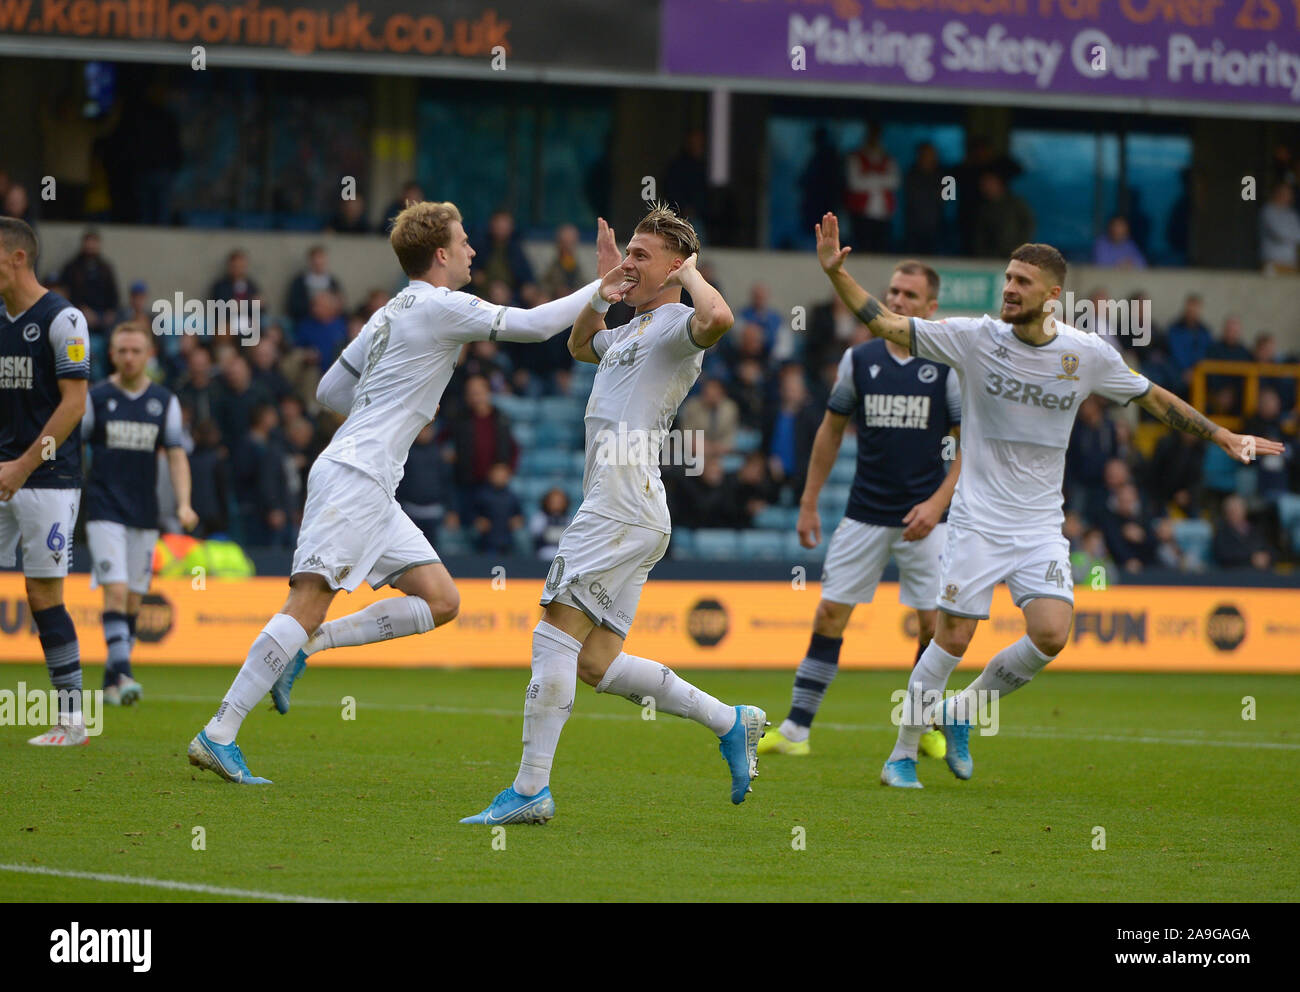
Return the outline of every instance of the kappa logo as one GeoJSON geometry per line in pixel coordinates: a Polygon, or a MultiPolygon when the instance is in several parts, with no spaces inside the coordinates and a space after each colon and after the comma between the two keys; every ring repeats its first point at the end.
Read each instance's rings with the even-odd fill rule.
{"type": "Polygon", "coordinates": [[[1078,377],[1074,374],[1077,370],[1079,365],[1079,358],[1077,354],[1071,353],[1066,353],[1061,356],[1061,364],[1064,374],[1056,376],[1059,379],[1065,379],[1077,381],[1078,377]]]}
{"type": "Polygon", "coordinates": [[[316,554],[311,554],[303,563],[303,568],[324,568],[324,561],[316,554]]]}
{"type": "Polygon", "coordinates": [[[869,367],[870,374],[873,379],[877,377],[879,373],[881,366],[874,364],[869,367]]]}
{"type": "Polygon", "coordinates": [[[1004,345],[998,345],[994,352],[994,358],[1001,360],[1005,360],[1009,358],[1009,351],[1004,345]]]}
{"type": "Polygon", "coordinates": [[[24,327],[22,333],[23,339],[27,342],[35,342],[40,336],[40,327],[35,323],[30,323],[24,327]]]}
{"type": "Polygon", "coordinates": [[[918,371],[918,378],[921,383],[932,383],[937,379],[938,371],[937,367],[933,365],[922,365],[918,371]]]}
{"type": "Polygon", "coordinates": [[[955,584],[950,584],[945,585],[943,594],[941,598],[946,602],[955,603],[959,587],[955,584]]]}
{"type": "Polygon", "coordinates": [[[115,411],[118,404],[116,398],[111,398],[106,402],[107,409],[110,413],[115,411]]]}

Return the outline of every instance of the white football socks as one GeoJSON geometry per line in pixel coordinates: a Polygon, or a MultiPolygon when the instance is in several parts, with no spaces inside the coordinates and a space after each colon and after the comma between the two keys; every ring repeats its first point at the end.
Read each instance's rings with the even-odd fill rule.
{"type": "Polygon", "coordinates": [[[734,726],[736,715],[735,708],[725,704],[682,679],[667,667],[648,659],[621,653],[614,659],[595,691],[618,694],[641,706],[649,698],[653,697],[655,710],[690,719],[705,725],[721,738],[734,726]]]}
{"type": "Polygon", "coordinates": [[[308,656],[325,649],[360,645],[427,632],[435,627],[429,604],[417,595],[385,598],[356,612],[323,624],[302,648],[308,656]]]}
{"type": "Polygon", "coordinates": [[[990,691],[996,691],[999,699],[1024,686],[1054,658],[1040,651],[1026,635],[1019,640],[1005,648],[992,658],[985,668],[972,683],[946,703],[945,716],[955,715],[957,719],[972,723],[976,722],[980,705],[985,702],[990,691]]]}
{"type": "Polygon", "coordinates": [[[935,691],[942,693],[952,672],[961,661],[961,657],[952,655],[942,648],[932,638],[909,676],[907,689],[910,698],[906,701],[895,747],[888,760],[892,761],[907,758],[916,760],[921,736],[928,730],[934,718],[934,703],[924,707],[925,693],[931,693],[931,701],[935,691]],[[908,718],[915,720],[919,715],[919,722],[908,723],[908,718]]]}
{"type": "Polygon", "coordinates": [[[548,785],[555,753],[563,726],[571,713],[576,694],[577,658],[582,645],[574,638],[543,620],[534,629],[532,644],[532,675],[526,692],[523,729],[523,756],[513,787],[521,796],[534,796],[548,785]]]}
{"type": "Polygon", "coordinates": [[[778,726],[778,732],[789,741],[793,743],[800,743],[809,738],[810,734],[810,727],[801,726],[787,718],[778,726]]]}
{"type": "Polygon", "coordinates": [[[208,738],[215,744],[228,744],[234,741],[243,719],[268,691],[307,639],[307,635],[297,620],[287,614],[277,613],[270,619],[254,642],[243,665],[233,682],[216,714],[205,728],[208,738]]]}

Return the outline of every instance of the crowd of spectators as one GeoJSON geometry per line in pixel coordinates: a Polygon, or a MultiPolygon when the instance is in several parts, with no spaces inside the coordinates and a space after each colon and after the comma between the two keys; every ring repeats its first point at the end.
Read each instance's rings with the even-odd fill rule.
{"type": "MultiPolygon", "coordinates": [[[[1118,408],[1095,396],[1082,402],[1067,454],[1066,495],[1066,532],[1084,572],[1099,562],[1122,573],[1138,573],[1151,566],[1195,570],[1207,567],[1265,570],[1298,556],[1294,521],[1300,512],[1300,469],[1294,456],[1297,427],[1296,379],[1285,374],[1259,375],[1254,409],[1247,409],[1246,377],[1236,374],[1205,374],[1201,393],[1193,390],[1197,364],[1205,360],[1271,364],[1283,363],[1274,335],[1260,331],[1248,348],[1240,315],[1224,314],[1217,335],[1206,321],[1201,297],[1191,294],[1167,329],[1153,323],[1146,346],[1127,348],[1122,338],[1109,337],[1123,352],[1129,365],[1183,398],[1196,399],[1211,417],[1232,418],[1242,432],[1285,442],[1289,446],[1284,456],[1265,456],[1249,466],[1240,466],[1216,445],[1189,435],[1156,427],[1145,446],[1138,443],[1139,432],[1151,423],[1135,407],[1118,408]],[[1204,521],[1212,528],[1199,550],[1196,540],[1178,541],[1179,521],[1204,521]]],[[[1132,292],[1132,300],[1141,303],[1145,294],[1132,292]]]]}
{"type": "MultiPolygon", "coordinates": [[[[238,338],[161,334],[151,374],[178,395],[192,449],[195,501],[203,535],[227,534],[251,546],[292,547],[301,518],[307,472],[339,421],[314,401],[318,378],[390,294],[374,287],[355,308],[345,304],[347,286],[331,268],[327,248],[317,244],[281,294],[268,293],[246,251],[232,250],[209,290],[213,300],[260,300],[263,325],[255,346],[239,347],[238,338]]],[[[1136,406],[1118,408],[1094,396],[1082,403],[1066,461],[1067,531],[1080,564],[1102,563],[1128,574],[1159,566],[1193,569],[1197,563],[1176,538],[1178,520],[1206,520],[1214,529],[1203,558],[1209,567],[1261,569],[1297,557],[1283,519],[1300,483],[1291,453],[1240,470],[1215,446],[1144,421],[1136,406]]],[[[663,470],[675,526],[749,528],[768,506],[795,506],[841,353],[870,334],[835,296],[810,305],[807,331],[794,333],[761,283],[731,297],[737,318],[734,328],[705,359],[704,374],[680,410],[676,427],[699,442],[693,471],[681,465],[663,470]]],[[[507,416],[505,397],[569,397],[574,424],[562,443],[578,452],[587,379],[577,378],[562,334],[543,346],[477,342],[464,349],[435,420],[414,442],[397,498],[432,539],[487,553],[549,555],[572,512],[573,486],[558,485],[524,501],[514,481],[526,450],[555,442],[507,416]]],[[[1167,328],[1153,323],[1145,347],[1124,336],[1107,335],[1131,366],[1180,395],[1191,396],[1195,365],[1206,358],[1274,363],[1284,360],[1271,333],[1248,334],[1240,315],[1223,314],[1212,328],[1200,298],[1192,294],[1167,328]]],[[[572,227],[558,229],[551,261],[539,276],[527,262],[509,213],[499,212],[473,242],[479,246],[472,291],[495,302],[532,307],[586,281],[591,266],[572,227]]],[[[121,300],[119,278],[96,231],[86,230],[77,254],[44,280],[87,314],[96,380],[107,374],[104,340],[116,321],[132,319],[153,323],[148,285],[136,277],[121,300]]],[[[1282,374],[1261,377],[1253,410],[1238,376],[1215,374],[1206,379],[1207,413],[1245,419],[1245,431],[1290,442],[1296,436],[1296,380],[1282,374]]],[[[620,303],[606,320],[612,327],[631,316],[620,303]]],[[[1146,302],[1141,290],[1129,294],[1134,308],[1146,302]]],[[[1089,296],[1104,300],[1110,292],[1097,286],[1089,296]]]]}

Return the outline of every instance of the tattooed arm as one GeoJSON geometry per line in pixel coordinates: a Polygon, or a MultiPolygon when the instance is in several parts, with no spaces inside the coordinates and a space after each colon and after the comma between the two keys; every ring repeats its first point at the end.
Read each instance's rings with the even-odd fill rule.
{"type": "Polygon", "coordinates": [[[1185,433],[1213,441],[1235,460],[1248,464],[1258,455],[1283,453],[1284,445],[1279,442],[1257,437],[1238,435],[1211,421],[1184,401],[1162,387],[1153,384],[1150,390],[1135,402],[1158,420],[1185,433]]]}
{"type": "Polygon", "coordinates": [[[838,219],[834,213],[827,213],[816,227],[818,260],[836,291],[847,306],[876,336],[885,338],[911,350],[911,335],[909,318],[891,312],[857,283],[842,267],[843,260],[852,251],[851,247],[840,247],[838,219]]]}

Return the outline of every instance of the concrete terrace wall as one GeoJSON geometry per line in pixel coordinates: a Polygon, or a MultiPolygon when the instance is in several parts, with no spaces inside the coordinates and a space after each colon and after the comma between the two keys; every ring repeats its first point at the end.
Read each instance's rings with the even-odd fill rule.
{"type": "MultiPolygon", "coordinates": [[[[251,273],[261,286],[267,306],[273,315],[282,312],[290,279],[303,267],[307,247],[319,241],[329,246],[332,270],[342,279],[351,306],[360,302],[366,291],[377,286],[391,293],[405,281],[385,239],[379,235],[346,235],[251,231],[177,229],[100,225],[104,253],[115,268],[123,295],[135,279],[147,281],[152,298],[170,297],[179,290],[188,298],[203,298],[212,282],[222,274],[227,253],[237,246],[249,252],[251,273]]],[[[1072,267],[1066,287],[1080,297],[1099,284],[1119,298],[1141,288],[1152,298],[1154,321],[1165,326],[1176,315],[1189,291],[1204,296],[1206,319],[1217,331],[1227,313],[1242,315],[1248,339],[1264,329],[1276,333],[1284,351],[1300,351],[1300,278],[1269,277],[1249,272],[1184,269],[1156,269],[1137,272],[1079,265],[1072,267]]],[[[746,305],[750,285],[762,281],[770,287],[773,306],[786,312],[796,305],[808,306],[828,299],[831,291],[811,252],[794,253],[706,248],[705,258],[712,263],[733,310],[746,305]]],[[[76,252],[84,225],[48,222],[40,225],[42,277],[59,268],[76,252]]],[[[897,257],[853,255],[848,264],[855,278],[874,293],[882,293],[897,257]]],[[[940,269],[1001,272],[1002,262],[931,258],[926,261],[940,269]]],[[[544,241],[525,246],[539,273],[550,262],[552,250],[544,241]]],[[[594,247],[588,245],[584,262],[588,274],[594,269],[594,247]]],[[[621,242],[631,233],[619,231],[621,242]]]]}

